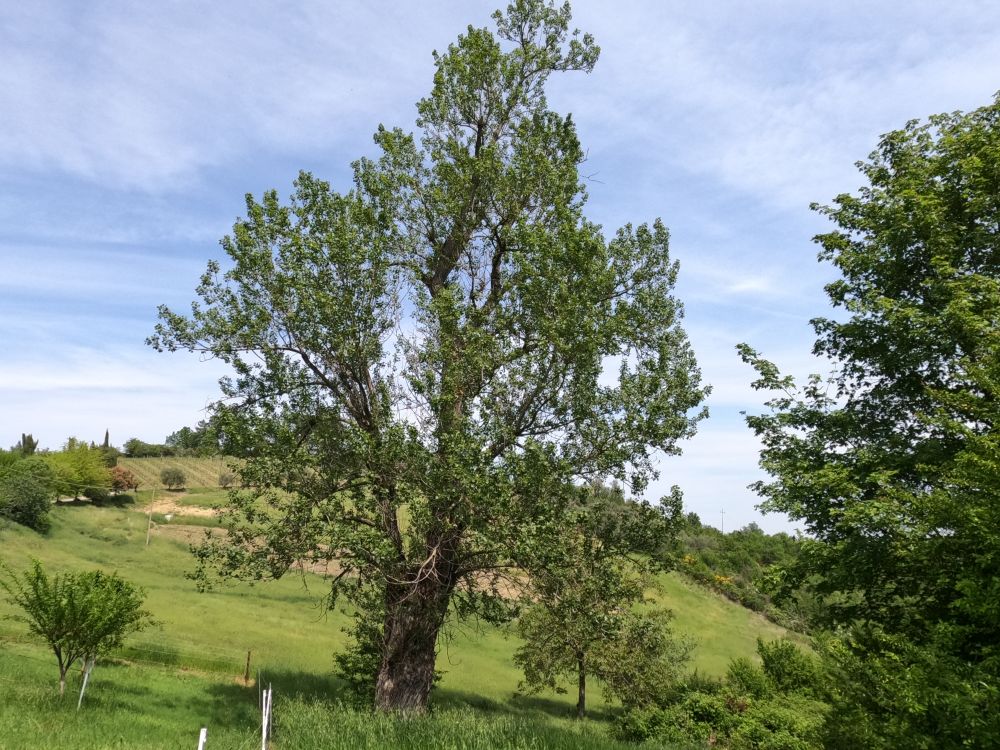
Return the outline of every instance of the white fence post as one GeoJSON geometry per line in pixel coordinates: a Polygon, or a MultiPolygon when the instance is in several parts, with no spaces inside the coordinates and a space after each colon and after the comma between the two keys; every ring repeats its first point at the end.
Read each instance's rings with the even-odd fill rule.
{"type": "Polygon", "coordinates": [[[270,734],[270,728],[272,704],[272,689],[269,683],[268,688],[263,691],[261,704],[262,712],[262,725],[261,729],[262,733],[261,737],[262,741],[261,750],[267,750],[268,739],[270,734]]]}
{"type": "Polygon", "coordinates": [[[198,746],[198,750],[205,750],[207,739],[207,728],[203,726],[200,730],[198,746]]]}
{"type": "Polygon", "coordinates": [[[84,676],[78,703],[77,710],[80,710],[85,691],[88,683],[89,677],[95,663],[96,657],[84,657],[84,676]]]}

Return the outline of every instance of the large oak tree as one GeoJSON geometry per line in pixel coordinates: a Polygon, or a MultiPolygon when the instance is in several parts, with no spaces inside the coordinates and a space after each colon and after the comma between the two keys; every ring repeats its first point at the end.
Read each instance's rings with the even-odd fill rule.
{"type": "Polygon", "coordinates": [[[678,268],[668,255],[668,233],[661,224],[626,226],[609,239],[582,214],[586,196],[578,170],[584,158],[572,119],[549,110],[543,91],[551,73],[592,70],[599,52],[591,37],[569,29],[570,8],[536,0],[519,0],[494,15],[497,31],[470,27],[444,54],[436,54],[432,93],[417,104],[419,134],[380,127],[374,138],[381,156],[354,162],[354,186],[342,194],[309,174],[300,174],[290,204],[268,191],[260,202],[248,195],[246,216],[222,242],[228,261],[210,263],[189,316],[163,308],[152,344],[159,349],[188,349],[217,357],[233,367],[215,412],[228,446],[245,460],[240,470],[245,491],[234,499],[229,535],[201,549],[202,560],[226,574],[257,578],[278,577],[299,561],[338,561],[335,593],[349,593],[377,623],[375,702],[383,710],[422,710],[432,687],[437,638],[449,611],[498,613],[499,577],[512,570],[529,568],[560,542],[561,515],[578,481],[612,476],[641,491],[654,472],[655,453],[676,453],[678,441],[692,434],[705,393],[672,291],[678,268]]]}

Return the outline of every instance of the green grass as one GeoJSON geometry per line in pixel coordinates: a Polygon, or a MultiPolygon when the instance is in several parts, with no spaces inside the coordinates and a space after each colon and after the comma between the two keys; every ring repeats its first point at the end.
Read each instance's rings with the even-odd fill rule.
{"type": "Polygon", "coordinates": [[[768,640],[790,637],[800,645],[808,648],[807,640],[773,623],[762,616],[686,579],[676,572],[658,576],[657,582],[661,591],[651,592],[651,598],[660,606],[670,609],[674,615],[673,625],[677,631],[694,637],[697,643],[691,666],[708,675],[717,676],[724,675],[731,659],[739,657],[748,657],[756,660],[756,641],[758,637],[768,640]]]}
{"type": "Polygon", "coordinates": [[[463,708],[450,708],[434,712],[429,716],[403,721],[394,718],[334,708],[326,704],[295,699],[276,706],[275,713],[277,720],[274,747],[279,750],[381,750],[388,748],[399,750],[619,750],[635,750],[639,746],[613,741],[602,728],[592,723],[544,721],[535,716],[506,711],[501,713],[463,708]]]}
{"type": "Polygon", "coordinates": [[[24,750],[40,748],[123,748],[195,748],[200,726],[209,726],[212,750],[237,750],[251,747],[258,718],[255,689],[242,688],[231,681],[145,665],[98,662],[87,688],[82,711],[75,710],[80,686],[78,675],[72,675],[65,698],[58,697],[53,656],[39,647],[5,642],[0,647],[0,750],[24,750]]]}
{"type": "MultiPolygon", "coordinates": [[[[343,626],[349,621],[341,611],[325,613],[315,603],[327,590],[323,578],[312,574],[290,574],[280,581],[251,586],[235,585],[200,594],[185,574],[195,565],[188,548],[206,529],[178,523],[184,514],[175,515],[168,524],[154,524],[150,546],[145,546],[149,490],[120,499],[117,506],[96,507],[84,502],[54,507],[52,531],[45,537],[15,525],[0,530],[0,560],[21,569],[35,556],[51,570],[100,568],[117,572],[146,589],[146,605],[161,625],[131,637],[114,664],[98,663],[83,712],[75,713],[75,700],[55,697],[56,671],[54,657],[27,637],[24,625],[4,617],[14,611],[0,596],[0,750],[35,747],[146,748],[195,746],[199,726],[208,725],[211,749],[247,747],[256,722],[256,688],[241,685],[248,650],[252,672],[275,684],[278,723],[275,748],[399,747],[484,748],[618,748],[606,736],[611,711],[595,688],[590,693],[593,719],[581,727],[572,721],[574,696],[513,697],[520,677],[510,658],[518,643],[502,629],[452,625],[442,646],[438,667],[445,673],[433,700],[438,712],[430,719],[404,725],[335,707],[340,686],[332,674],[332,654],[344,646],[343,626]]],[[[675,627],[701,641],[692,664],[704,673],[721,674],[732,656],[754,656],[756,637],[779,637],[784,631],[747,610],[672,575],[662,576],[658,600],[675,611],[675,627]]],[[[211,488],[169,495],[179,506],[208,507],[224,502],[226,492],[211,488]]]]}

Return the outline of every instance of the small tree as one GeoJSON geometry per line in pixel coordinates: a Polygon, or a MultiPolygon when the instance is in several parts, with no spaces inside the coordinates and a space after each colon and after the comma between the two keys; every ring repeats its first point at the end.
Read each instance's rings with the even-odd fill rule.
{"type": "Polygon", "coordinates": [[[601,681],[612,695],[627,705],[644,705],[652,702],[678,677],[690,654],[691,643],[673,636],[669,628],[670,613],[665,611],[642,613],[632,610],[642,599],[642,583],[619,566],[601,563],[598,568],[579,578],[562,577],[551,579],[552,586],[546,585],[539,601],[525,612],[518,622],[518,632],[525,642],[515,653],[515,661],[524,671],[523,687],[533,693],[547,689],[565,693],[564,681],[575,679],[577,686],[577,719],[585,718],[588,676],[601,681]]]}
{"type": "Polygon", "coordinates": [[[138,490],[140,485],[138,480],[132,472],[120,466],[116,466],[111,469],[111,479],[113,491],[117,494],[124,491],[134,490],[138,490]]]}
{"type": "Polygon", "coordinates": [[[665,499],[659,508],[627,501],[618,490],[596,483],[582,489],[575,522],[564,530],[563,546],[535,569],[530,588],[531,607],[519,618],[518,631],[525,642],[515,653],[515,662],[525,671],[523,684],[531,693],[549,689],[564,693],[563,680],[575,677],[578,691],[577,718],[585,717],[587,678],[596,676],[622,703],[651,703],[677,676],[690,651],[690,644],[670,636],[668,612],[638,613],[634,607],[642,601],[650,567],[648,554],[670,542],[682,521],[679,493],[665,499]]]}
{"type": "Polygon", "coordinates": [[[233,472],[229,471],[224,471],[219,474],[218,482],[220,487],[224,489],[227,489],[231,487],[235,480],[235,476],[233,472]]]}
{"type": "Polygon", "coordinates": [[[25,613],[14,617],[27,624],[31,632],[45,640],[55,655],[59,666],[59,693],[64,695],[67,672],[77,660],[94,660],[100,655],[120,647],[125,637],[152,624],[150,613],[142,609],[144,591],[114,574],[107,574],[99,570],[59,574],[49,577],[36,559],[28,570],[19,573],[0,563],[7,577],[0,579],[0,585],[8,594],[8,601],[18,606],[25,613]]]}
{"type": "Polygon", "coordinates": [[[179,489],[185,486],[186,480],[186,476],[181,469],[174,467],[169,467],[162,470],[160,474],[161,482],[169,489],[179,489]]]}

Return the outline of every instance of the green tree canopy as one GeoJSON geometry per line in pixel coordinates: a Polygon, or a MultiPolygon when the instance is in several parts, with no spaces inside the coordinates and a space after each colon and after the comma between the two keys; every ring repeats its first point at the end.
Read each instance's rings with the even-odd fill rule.
{"type": "Polygon", "coordinates": [[[104,498],[111,486],[111,476],[105,462],[105,456],[101,449],[89,446],[86,442],[70,437],[60,452],[44,454],[43,458],[52,469],[56,492],[61,496],[71,496],[78,499],[81,495],[96,500],[104,498]]]}
{"type": "Polygon", "coordinates": [[[160,482],[169,489],[178,489],[182,488],[186,482],[186,475],[179,467],[168,467],[161,470],[160,475],[160,482]]]}
{"type": "Polygon", "coordinates": [[[50,576],[36,559],[29,569],[19,573],[0,563],[0,568],[6,575],[0,579],[0,587],[7,592],[9,601],[19,607],[23,613],[14,617],[26,623],[33,634],[45,640],[58,661],[60,695],[64,694],[67,671],[79,660],[89,660],[120,647],[127,636],[148,626],[152,621],[149,613],[142,609],[144,592],[115,574],[109,575],[101,571],[67,572],[50,576]]]}
{"type": "Polygon", "coordinates": [[[438,632],[456,599],[462,611],[496,612],[497,574],[533,563],[541,549],[560,544],[561,515],[576,482],[599,476],[616,477],[640,492],[654,473],[654,455],[678,452],[677,442],[693,433],[704,393],[673,290],[678,269],[668,252],[668,232],[660,222],[621,228],[610,240],[582,214],[586,196],[577,170],[584,157],[572,119],[549,110],[543,91],[551,73],[591,70],[599,54],[591,36],[570,30],[570,8],[536,0],[518,0],[494,16],[498,31],[472,27],[435,60],[432,93],[417,104],[419,135],[380,126],[374,138],[381,155],[355,161],[353,189],[342,193],[304,172],[288,205],[271,190],[259,201],[247,196],[247,215],[221,243],[229,261],[210,263],[189,316],[162,307],[152,346],[209,353],[233,367],[215,414],[234,453],[247,459],[239,468],[245,492],[230,518],[230,534],[200,551],[204,561],[225,573],[259,578],[282,575],[297,560],[338,559],[343,573],[337,587],[365,604],[376,592],[380,638],[375,700],[380,709],[423,710],[431,687],[438,632]]]}
{"type": "MultiPolygon", "coordinates": [[[[985,686],[998,675],[997,565],[1000,560],[997,442],[1000,300],[1000,101],[969,113],[938,115],[886,135],[861,169],[870,184],[855,195],[839,195],[833,206],[817,208],[838,226],[817,238],[823,249],[819,257],[832,262],[843,276],[825,288],[843,317],[815,319],[815,352],[832,360],[836,371],[826,380],[815,376],[800,389],[747,346],[741,353],[759,371],[758,387],[785,391],[770,403],[771,413],[747,419],[764,443],[761,464],[773,477],[757,485],[766,509],[782,511],[804,522],[815,540],[804,544],[797,575],[827,597],[827,610],[836,623],[868,623],[852,642],[862,651],[904,642],[939,653],[940,659],[901,653],[883,664],[912,665],[960,663],[962,672],[994,675],[978,682],[985,686]]],[[[956,736],[970,728],[954,725],[956,736]]]]}
{"type": "Polygon", "coordinates": [[[524,641],[515,654],[515,661],[524,671],[523,686],[533,693],[544,689],[563,691],[566,680],[577,682],[577,718],[584,718],[588,677],[595,677],[605,685],[607,692],[623,702],[635,705],[654,702],[657,694],[669,688],[686,663],[692,645],[669,634],[669,612],[638,612],[657,560],[649,555],[660,550],[672,539],[683,522],[679,494],[669,498],[657,508],[626,500],[620,492],[596,482],[579,490],[580,502],[566,514],[560,546],[550,549],[545,564],[532,571],[526,597],[530,604],[517,622],[517,632],[524,641]]]}
{"type": "Polygon", "coordinates": [[[41,457],[29,454],[24,458],[20,458],[23,454],[18,451],[13,451],[0,457],[0,516],[42,532],[48,531],[50,524],[49,514],[52,502],[56,498],[55,484],[55,476],[51,468],[41,457]]]}

